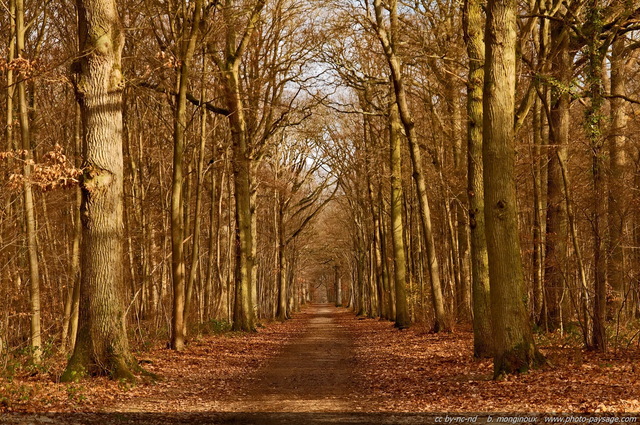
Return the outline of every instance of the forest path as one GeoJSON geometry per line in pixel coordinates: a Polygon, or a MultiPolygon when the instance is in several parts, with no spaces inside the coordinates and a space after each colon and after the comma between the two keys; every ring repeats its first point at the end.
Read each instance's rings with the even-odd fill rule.
{"type": "Polygon", "coordinates": [[[112,423],[118,423],[123,418],[135,418],[138,423],[164,423],[169,417],[172,423],[304,424],[357,423],[366,424],[383,423],[390,418],[360,416],[367,405],[364,394],[355,387],[361,367],[358,365],[355,346],[358,322],[351,311],[328,304],[311,304],[285,323],[276,325],[276,330],[261,341],[259,335],[272,329],[273,325],[258,333],[214,340],[202,345],[196,343],[183,353],[165,352],[173,359],[158,361],[158,373],[166,378],[161,383],[141,389],[134,389],[126,399],[120,399],[102,412],[117,414],[112,423]],[[232,342],[231,346],[224,346],[225,342],[232,342]],[[228,372],[221,372],[226,367],[228,372]]]}
{"type": "Polygon", "coordinates": [[[353,318],[352,314],[328,304],[314,304],[291,320],[306,321],[303,333],[261,369],[249,391],[237,400],[230,401],[225,410],[251,412],[285,412],[348,411],[352,410],[349,395],[357,392],[351,386],[353,380],[351,375],[355,365],[352,339],[342,321],[353,318]]]}

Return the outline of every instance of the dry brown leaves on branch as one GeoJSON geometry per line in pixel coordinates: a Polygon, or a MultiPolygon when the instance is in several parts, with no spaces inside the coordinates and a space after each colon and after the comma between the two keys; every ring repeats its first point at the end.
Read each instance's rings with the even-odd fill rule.
{"type": "Polygon", "coordinates": [[[37,163],[28,157],[27,151],[23,150],[17,150],[0,152],[0,161],[11,159],[16,160],[22,166],[31,165],[31,173],[27,180],[24,173],[15,171],[10,174],[9,179],[9,187],[14,190],[20,190],[27,181],[33,186],[43,191],[47,191],[72,187],[78,184],[79,178],[82,174],[82,170],[74,166],[64,153],[63,149],[60,145],[56,145],[53,149],[42,156],[41,161],[37,163]]]}
{"type": "Polygon", "coordinates": [[[30,60],[25,58],[19,57],[7,62],[6,61],[0,62],[0,72],[13,71],[26,78],[31,76],[39,70],[39,64],[37,60],[30,60]]]}

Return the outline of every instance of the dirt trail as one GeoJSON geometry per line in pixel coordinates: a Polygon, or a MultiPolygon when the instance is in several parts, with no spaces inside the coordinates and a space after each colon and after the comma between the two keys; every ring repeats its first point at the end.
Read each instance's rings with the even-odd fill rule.
{"type": "Polygon", "coordinates": [[[270,362],[261,370],[246,395],[223,406],[223,411],[266,412],[286,412],[347,411],[352,410],[349,395],[355,392],[351,385],[353,381],[351,374],[354,369],[353,342],[345,327],[339,323],[348,313],[327,304],[315,304],[293,319],[307,321],[303,334],[286,347],[284,351],[270,362]]]}
{"type": "MultiPolygon", "coordinates": [[[[211,375],[215,365],[213,356],[202,355],[196,359],[187,361],[189,374],[172,378],[153,387],[153,391],[135,395],[127,400],[122,400],[106,410],[110,412],[127,413],[202,413],[207,412],[248,414],[244,419],[250,418],[252,413],[265,412],[294,413],[305,412],[345,412],[360,410],[352,404],[357,392],[353,387],[354,378],[353,373],[357,371],[352,331],[354,319],[353,314],[346,309],[327,304],[313,304],[294,316],[286,325],[298,330],[287,344],[270,354],[266,362],[252,373],[226,378],[226,390],[220,387],[221,381],[211,375]]],[[[246,356],[248,351],[242,350],[239,355],[246,356]]],[[[174,375],[169,371],[164,371],[163,375],[174,375]]],[[[238,415],[230,415],[242,422],[238,415]]]]}
{"type": "MultiPolygon", "coordinates": [[[[607,353],[590,353],[580,349],[562,348],[547,343],[541,347],[550,360],[550,366],[501,381],[492,381],[492,361],[473,359],[471,331],[431,335],[418,325],[400,332],[389,321],[359,318],[346,309],[325,305],[310,305],[287,321],[270,323],[256,333],[233,333],[192,338],[186,350],[178,352],[157,347],[139,355],[146,368],[165,379],[154,383],[142,381],[130,388],[103,378],[72,385],[52,384],[56,392],[38,394],[60,399],[64,406],[43,414],[0,414],[0,423],[18,424],[47,423],[116,425],[129,424],[161,425],[174,424],[285,424],[306,425],[346,423],[351,424],[424,424],[442,420],[437,412],[454,412],[458,422],[486,423],[488,415],[475,416],[477,411],[488,412],[495,417],[500,412],[598,412],[609,415],[618,412],[640,412],[640,385],[637,372],[640,350],[628,350],[617,357],[607,353]]],[[[25,385],[24,381],[11,389],[16,393],[25,385]]],[[[46,412],[45,405],[37,411],[46,412]]]]}
{"type": "MultiPolygon", "coordinates": [[[[119,425],[128,424],[163,425],[170,424],[293,424],[297,425],[334,424],[411,424],[424,423],[424,416],[388,413],[362,413],[368,404],[362,389],[355,388],[359,372],[354,341],[357,324],[352,312],[326,304],[314,304],[297,313],[285,326],[289,342],[277,344],[261,364],[247,373],[237,373],[232,364],[230,374],[220,379],[220,361],[234,364],[234,357],[252,357],[260,347],[238,343],[220,358],[220,351],[208,353],[206,345],[199,345],[184,353],[171,353],[173,364],[180,363],[175,369],[162,369],[167,379],[154,385],[138,388],[99,412],[89,411],[51,417],[41,416],[45,423],[119,425]]],[[[40,423],[33,416],[17,417],[11,423],[40,423]]],[[[275,334],[266,339],[273,341],[275,334]]]]}

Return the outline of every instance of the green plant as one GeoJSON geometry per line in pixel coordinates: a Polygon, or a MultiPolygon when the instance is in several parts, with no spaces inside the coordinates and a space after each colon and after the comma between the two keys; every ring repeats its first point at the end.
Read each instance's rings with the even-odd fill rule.
{"type": "Polygon", "coordinates": [[[198,333],[213,335],[217,335],[225,333],[231,331],[231,325],[228,321],[224,320],[212,319],[203,323],[198,326],[198,333]]]}
{"type": "Polygon", "coordinates": [[[71,384],[66,387],[66,389],[67,395],[70,401],[77,401],[77,402],[86,400],[86,396],[82,393],[84,389],[84,387],[80,385],[71,384]]]}

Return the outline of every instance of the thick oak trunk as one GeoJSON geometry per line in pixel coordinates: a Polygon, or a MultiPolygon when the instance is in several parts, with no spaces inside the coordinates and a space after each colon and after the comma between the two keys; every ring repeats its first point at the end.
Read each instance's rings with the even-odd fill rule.
{"type": "Polygon", "coordinates": [[[123,299],[123,156],[122,133],[122,93],[121,54],[124,43],[124,35],[114,0],[78,0],[80,57],[76,66],[77,73],[76,95],[81,107],[83,129],[84,173],[82,177],[82,243],[79,330],[73,354],[61,379],[65,381],[75,380],[85,375],[108,375],[113,378],[133,379],[132,370],[138,367],[129,349],[125,325],[125,311],[123,299]]]}
{"type": "Polygon", "coordinates": [[[523,372],[539,364],[542,358],[535,346],[528,316],[523,267],[520,249],[517,215],[517,203],[515,177],[515,159],[514,118],[516,63],[516,0],[490,0],[488,4],[488,14],[485,34],[486,50],[485,77],[484,85],[483,154],[486,233],[489,264],[490,288],[494,343],[494,378],[504,374],[523,372]]]}

